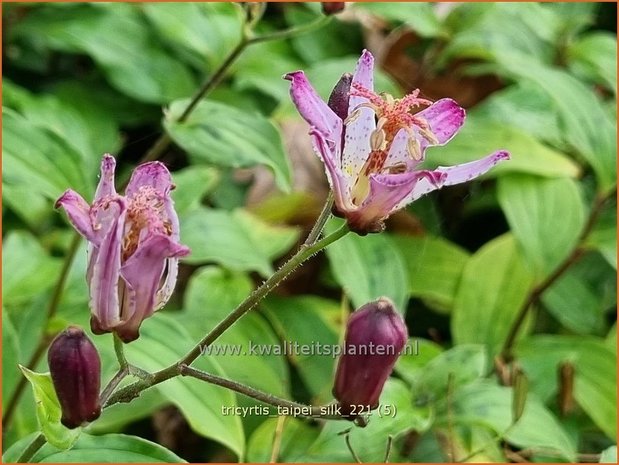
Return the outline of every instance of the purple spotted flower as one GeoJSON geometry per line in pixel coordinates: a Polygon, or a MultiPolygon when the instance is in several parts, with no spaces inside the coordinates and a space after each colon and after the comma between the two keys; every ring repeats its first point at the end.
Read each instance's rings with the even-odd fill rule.
{"type": "Polygon", "coordinates": [[[476,161],[450,167],[440,167],[434,170],[419,169],[419,165],[424,161],[426,148],[445,144],[455,135],[464,122],[466,112],[454,100],[446,98],[433,102],[419,97],[419,89],[401,99],[394,99],[391,95],[375,93],[373,89],[373,55],[364,50],[349,86],[343,78],[336,86],[328,104],[322,101],[301,70],[283,76],[291,82],[291,97],[300,114],[310,125],[310,133],[315,150],[325,165],[328,180],[334,193],[335,213],[346,218],[350,228],[361,234],[381,231],[384,227],[383,221],[391,214],[424,195],[439,188],[468,181],[483,174],[500,161],[510,159],[507,151],[499,151],[476,161]],[[331,103],[337,101],[337,108],[331,103]],[[423,110],[414,112],[423,106],[423,110]]]}
{"type": "Polygon", "coordinates": [[[101,165],[101,175],[93,203],[89,205],[78,193],[69,189],[56,201],[56,207],[63,207],[75,229],[89,241],[87,279],[90,291],[91,329],[96,334],[115,331],[126,343],[137,339],[142,321],[167,302],[175,286],[178,268],[178,258],[187,255],[191,250],[179,243],[179,223],[170,194],[173,187],[169,171],[161,162],[144,163],[135,169],[123,195],[117,194],[114,186],[115,160],[111,155],[104,155],[101,165]]]}

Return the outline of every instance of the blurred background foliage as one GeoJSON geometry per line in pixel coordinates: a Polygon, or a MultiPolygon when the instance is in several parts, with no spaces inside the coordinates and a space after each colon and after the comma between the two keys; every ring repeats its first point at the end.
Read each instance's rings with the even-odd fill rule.
{"type": "MultiPolygon", "coordinates": [[[[45,372],[45,341],[70,322],[88,326],[85,245],[80,246],[55,315],[46,314],[73,235],[63,216],[53,210],[53,202],[69,186],[90,198],[95,188],[100,157],[105,151],[115,154],[125,177],[164,131],[174,143],[160,158],[173,172],[183,240],[194,252],[183,261],[177,293],[166,309],[145,323],[141,338],[127,347],[130,362],[152,371],[176,360],[235,306],[301,243],[319,212],[328,189],[322,167],[311,152],[306,127],[290,103],[284,73],[303,68],[324,98],[342,73],[351,71],[363,47],[372,50],[378,62],[377,88],[399,96],[417,87],[426,98],[452,97],[469,110],[462,132],[447,146],[429,150],[427,166],[465,162],[504,147],[513,157],[478,182],[448,188],[422,199],[389,220],[386,234],[346,237],[301,268],[255,311],[234,325],[217,343],[339,342],[347,310],[384,294],[392,298],[404,313],[419,354],[402,357],[381,401],[398,407],[395,418],[372,417],[368,428],[351,430],[350,443],[362,461],[382,461],[389,434],[394,437],[390,461],[616,461],[616,422],[616,5],[588,3],[351,3],[325,27],[284,40],[272,40],[248,46],[208,97],[181,123],[177,120],[201,82],[214,74],[239,41],[248,6],[229,3],[95,3],[3,4],[3,9],[3,411],[15,404],[3,420],[5,460],[15,459],[38,429],[31,389],[20,390],[17,362],[45,372]],[[516,372],[526,375],[528,392],[522,417],[513,411],[525,391],[513,387],[516,372]],[[521,331],[510,334],[524,315],[521,331]]],[[[45,445],[35,461],[270,461],[354,461],[340,434],[348,425],[254,416],[222,416],[220,406],[255,405],[243,396],[191,379],[173,379],[145,393],[130,404],[114,406],[87,429],[73,449],[63,452],[45,445]]],[[[314,403],[329,401],[334,361],[330,356],[202,356],[197,366],[283,397],[314,403]]],[[[267,33],[310,23],[321,15],[320,3],[269,3],[255,30],[267,33]]],[[[105,383],[115,372],[116,364],[110,335],[94,338],[103,358],[105,383]]]]}

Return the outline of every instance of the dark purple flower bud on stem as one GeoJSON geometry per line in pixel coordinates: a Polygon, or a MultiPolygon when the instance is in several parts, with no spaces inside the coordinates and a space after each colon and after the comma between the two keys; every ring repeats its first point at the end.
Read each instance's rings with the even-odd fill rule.
{"type": "Polygon", "coordinates": [[[328,16],[331,15],[338,13],[344,10],[345,6],[345,2],[321,2],[322,8],[323,13],[328,16]]]}
{"type": "Polygon", "coordinates": [[[87,422],[93,421],[100,416],[101,408],[99,399],[101,368],[99,355],[95,347],[80,327],[70,326],[55,338],[48,351],[48,363],[54,387],[61,406],[62,416],[61,423],[68,428],[76,428],[87,422]]]}
{"type": "Polygon", "coordinates": [[[355,416],[365,411],[377,408],[383,387],[408,339],[408,332],[405,322],[395,309],[392,302],[384,297],[360,307],[348,320],[344,344],[344,351],[339,360],[336,373],[333,394],[340,403],[344,415],[355,416]]]}
{"type": "Polygon", "coordinates": [[[328,105],[331,109],[340,119],[345,120],[348,116],[350,94],[350,90],[352,81],[352,74],[348,73],[344,73],[334,87],[328,99],[328,105]]]}

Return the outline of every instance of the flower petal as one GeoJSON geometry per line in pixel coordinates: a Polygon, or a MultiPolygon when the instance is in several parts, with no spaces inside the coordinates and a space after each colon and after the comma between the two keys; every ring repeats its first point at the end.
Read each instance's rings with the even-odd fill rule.
{"type": "Polygon", "coordinates": [[[137,192],[140,187],[148,186],[152,187],[158,192],[166,194],[172,189],[173,185],[170,173],[166,166],[160,162],[156,161],[154,162],[150,162],[139,165],[133,172],[130,180],[127,186],[125,193],[126,197],[131,197],[137,192]]]}
{"type": "Polygon", "coordinates": [[[466,116],[466,111],[453,100],[448,98],[444,98],[433,103],[432,105],[418,113],[415,116],[422,118],[429,123],[430,129],[433,134],[438,140],[438,144],[432,144],[423,137],[421,142],[426,142],[425,146],[422,143],[422,148],[433,145],[443,145],[453,138],[463,124],[466,116]]]}
{"type": "MultiPolygon", "coordinates": [[[[376,129],[375,114],[371,108],[358,106],[367,103],[367,98],[354,95],[350,97],[348,113],[349,117],[354,114],[346,125],[346,129],[344,146],[342,158],[342,170],[349,175],[355,174],[360,171],[370,152],[370,135],[376,129]]],[[[374,59],[370,51],[364,50],[358,62],[353,78],[352,82],[360,84],[368,90],[373,90],[373,75],[374,59]]]]}
{"type": "Polygon", "coordinates": [[[139,335],[139,328],[143,320],[152,315],[158,302],[159,288],[167,263],[168,258],[186,255],[190,251],[187,247],[177,244],[169,236],[157,234],[149,237],[123,265],[120,272],[125,284],[125,294],[122,311],[122,321],[115,329],[123,341],[128,342],[136,339],[139,335]]]}
{"type": "Polygon", "coordinates": [[[308,122],[310,126],[314,127],[323,134],[326,138],[335,142],[338,146],[337,153],[340,153],[341,149],[340,145],[343,122],[325,102],[320,97],[307,79],[303,71],[296,71],[285,75],[284,79],[291,81],[290,93],[292,100],[302,117],[308,122]]]}
{"type": "Polygon", "coordinates": [[[118,286],[121,264],[121,254],[126,212],[126,206],[124,200],[116,197],[109,205],[108,209],[113,219],[102,226],[108,226],[102,234],[102,239],[96,253],[91,256],[92,263],[91,274],[89,283],[90,291],[90,306],[93,317],[91,324],[92,329],[95,334],[112,330],[120,321],[120,314],[118,286]]]}
{"type": "Polygon", "coordinates": [[[350,199],[350,189],[348,179],[342,172],[336,164],[334,159],[334,155],[332,149],[329,145],[323,134],[315,128],[311,128],[310,133],[315,150],[322,160],[325,166],[325,170],[329,183],[334,194],[335,205],[342,213],[348,210],[357,208],[352,203],[350,199]]]}
{"type": "Polygon", "coordinates": [[[479,160],[473,161],[468,163],[457,165],[450,167],[439,167],[436,171],[446,174],[446,176],[444,183],[445,186],[449,186],[469,181],[484,174],[501,161],[510,159],[510,154],[506,151],[501,150],[494,153],[479,160]]]}
{"type": "Polygon", "coordinates": [[[63,207],[66,212],[70,222],[79,233],[89,241],[95,242],[97,238],[97,233],[94,231],[90,215],[90,206],[78,193],[70,189],[69,189],[56,201],[55,208],[63,207]]]}
{"type": "Polygon", "coordinates": [[[95,200],[97,200],[107,196],[112,196],[116,194],[114,183],[115,183],[115,169],[116,163],[114,157],[109,154],[105,154],[102,160],[100,170],[100,179],[95,194],[95,200]]]}

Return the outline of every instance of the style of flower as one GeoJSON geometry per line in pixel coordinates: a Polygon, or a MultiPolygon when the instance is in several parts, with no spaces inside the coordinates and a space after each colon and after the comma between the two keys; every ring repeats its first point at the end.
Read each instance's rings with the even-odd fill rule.
{"type": "Polygon", "coordinates": [[[56,202],[56,208],[63,207],[75,229],[89,241],[87,278],[90,293],[91,327],[94,334],[116,332],[123,341],[128,342],[138,339],[140,323],[167,302],[173,291],[176,282],[178,269],[178,258],[189,254],[189,248],[179,243],[179,222],[169,193],[173,188],[170,173],[161,162],[144,163],[135,169],[123,196],[117,193],[114,186],[115,170],[115,159],[107,153],[102,159],[100,180],[91,206],[77,193],[69,188],[56,202]]]}
{"type": "Polygon", "coordinates": [[[373,57],[369,51],[363,51],[351,80],[344,76],[336,86],[328,104],[323,102],[301,70],[287,74],[283,77],[291,82],[291,97],[300,114],[309,124],[314,149],[325,165],[327,177],[334,194],[335,213],[346,218],[350,229],[360,234],[381,231],[388,216],[424,195],[439,188],[469,181],[483,174],[499,162],[510,158],[508,152],[501,150],[473,162],[430,170],[419,169],[428,147],[444,145],[452,139],[464,122],[466,112],[453,99],[445,98],[435,102],[419,97],[419,89],[398,100],[387,94],[376,94],[373,89],[373,57]],[[427,107],[415,113],[422,106],[427,107]]]}

